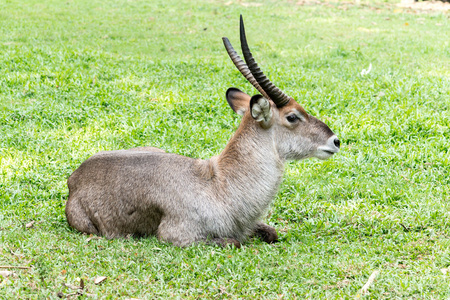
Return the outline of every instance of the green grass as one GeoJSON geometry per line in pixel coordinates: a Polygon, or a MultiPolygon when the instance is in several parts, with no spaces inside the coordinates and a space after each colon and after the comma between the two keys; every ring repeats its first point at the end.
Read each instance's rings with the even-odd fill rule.
{"type": "Polygon", "coordinates": [[[378,299],[450,299],[449,276],[440,270],[450,267],[450,67],[449,14],[436,12],[417,13],[397,8],[394,3],[364,2],[359,6],[342,3],[299,5],[294,1],[258,1],[259,6],[245,6],[240,1],[32,1],[0,1],[0,265],[28,266],[26,270],[14,269],[16,277],[0,278],[0,299],[57,299],[60,292],[66,295],[77,292],[61,285],[65,283],[76,285],[83,279],[86,291],[100,299],[214,298],[313,299],[357,298],[378,299]],[[235,69],[223,48],[221,37],[226,36],[238,47],[238,16],[244,14],[250,46],[261,66],[275,83],[295,98],[312,114],[323,120],[337,133],[343,144],[341,152],[328,161],[307,160],[288,164],[283,184],[265,220],[279,231],[281,241],[273,246],[252,239],[240,249],[220,248],[202,245],[181,249],[159,242],[156,238],[121,240],[90,239],[67,227],[64,212],[68,191],[65,180],[86,158],[99,151],[150,145],[187,156],[207,158],[220,153],[240,121],[227,105],[224,96],[227,87],[235,86],[250,93],[256,92],[235,69]],[[365,296],[357,294],[374,270],[381,271],[365,296]],[[107,280],[97,286],[93,282],[96,276],[108,276],[107,280]],[[370,65],[373,70],[364,77],[360,73],[370,65]],[[36,221],[30,229],[24,225],[36,221]]]}

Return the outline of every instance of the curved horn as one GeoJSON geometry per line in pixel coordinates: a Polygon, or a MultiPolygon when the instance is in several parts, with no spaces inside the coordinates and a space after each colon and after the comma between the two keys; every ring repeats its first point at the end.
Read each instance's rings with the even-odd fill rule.
{"type": "Polygon", "coordinates": [[[229,41],[227,37],[223,37],[223,42],[226,49],[232,61],[237,68],[242,74],[266,99],[271,99],[258,83],[254,77],[246,64],[239,56],[229,41]]]}
{"type": "Polygon", "coordinates": [[[274,102],[278,107],[285,106],[292,98],[287,95],[272,83],[264,74],[259,67],[252,55],[248,46],[246,38],[243,20],[242,15],[240,17],[240,34],[241,46],[244,57],[248,67],[251,72],[256,80],[259,84],[274,102]]]}

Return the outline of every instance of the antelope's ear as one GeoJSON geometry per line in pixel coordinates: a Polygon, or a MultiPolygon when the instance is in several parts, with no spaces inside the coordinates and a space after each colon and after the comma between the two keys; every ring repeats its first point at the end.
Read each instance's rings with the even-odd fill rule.
{"type": "Polygon", "coordinates": [[[242,116],[243,116],[248,109],[249,108],[249,104],[251,97],[245,93],[236,88],[229,88],[226,93],[226,98],[228,103],[233,110],[234,111],[238,114],[242,116]]]}
{"type": "Polygon", "coordinates": [[[263,126],[264,127],[270,126],[272,119],[272,113],[271,106],[268,100],[262,96],[260,95],[256,95],[252,97],[251,96],[250,104],[250,108],[252,117],[258,122],[260,122],[263,126]]]}

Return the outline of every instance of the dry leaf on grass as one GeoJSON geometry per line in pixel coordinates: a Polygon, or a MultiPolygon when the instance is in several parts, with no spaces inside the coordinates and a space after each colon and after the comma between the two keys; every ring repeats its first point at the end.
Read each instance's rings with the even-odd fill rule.
{"type": "Polygon", "coordinates": [[[77,289],[81,289],[81,288],[80,286],[76,286],[68,283],[63,283],[63,286],[67,287],[67,288],[75,290],[77,289]]]}
{"type": "Polygon", "coordinates": [[[370,285],[371,286],[379,272],[378,270],[374,270],[370,276],[369,276],[368,280],[365,285],[361,288],[360,293],[356,296],[359,297],[367,293],[369,289],[370,285]]]}
{"type": "Polygon", "coordinates": [[[99,276],[94,279],[94,283],[97,285],[101,283],[107,279],[107,277],[105,276],[99,276]]]}
{"type": "Polygon", "coordinates": [[[35,222],[36,221],[32,221],[28,223],[24,226],[27,228],[32,228],[35,222]]]}
{"type": "Polygon", "coordinates": [[[76,286],[71,284],[65,283],[61,284],[66,287],[77,291],[73,293],[67,294],[61,293],[63,292],[58,292],[57,295],[60,298],[69,298],[73,296],[79,296],[84,295],[88,297],[93,297],[97,295],[87,293],[87,288],[85,291],[85,284],[83,279],[80,279],[80,286],[76,286]]]}
{"type": "Polygon", "coordinates": [[[80,279],[80,285],[78,286],[67,283],[63,283],[62,285],[66,287],[71,289],[76,290],[78,289],[83,290],[85,286],[84,281],[83,279],[80,279]]]}
{"type": "Polygon", "coordinates": [[[103,239],[101,237],[97,236],[92,236],[86,239],[86,241],[87,243],[91,241],[92,240],[98,240],[103,239]]]}
{"type": "Polygon", "coordinates": [[[13,272],[11,271],[0,271],[0,276],[4,277],[15,276],[17,275],[13,272]]]}

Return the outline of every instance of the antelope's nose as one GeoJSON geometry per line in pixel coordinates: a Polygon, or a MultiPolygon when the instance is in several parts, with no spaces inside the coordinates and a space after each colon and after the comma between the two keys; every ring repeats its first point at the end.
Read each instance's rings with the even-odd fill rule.
{"type": "Polygon", "coordinates": [[[338,148],[340,148],[340,141],[336,136],[334,140],[335,141],[333,141],[335,146],[338,148]]]}

